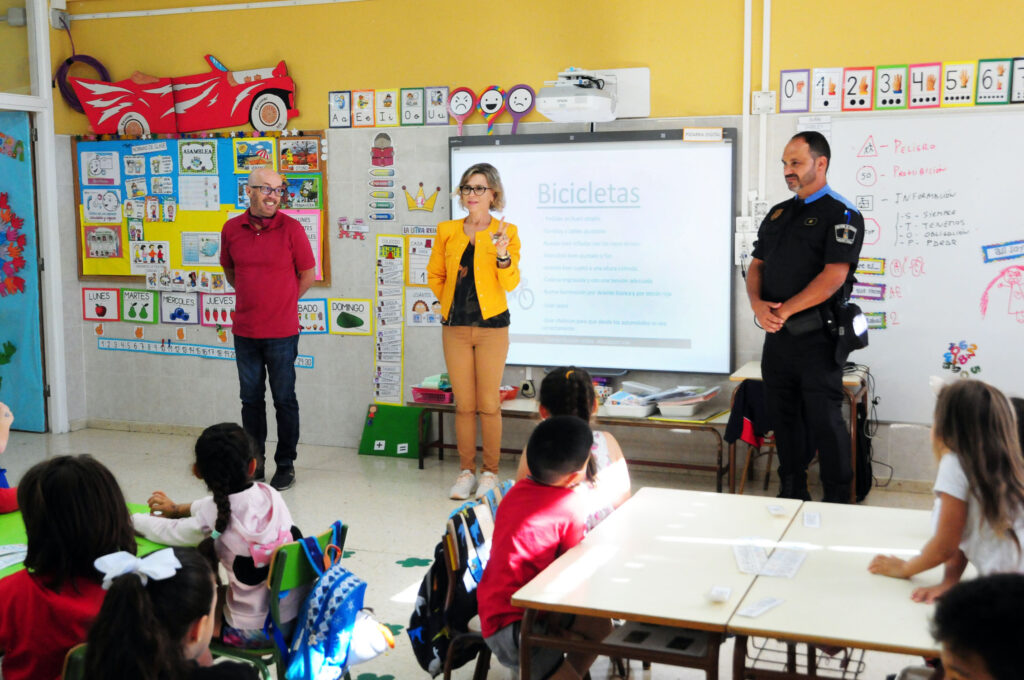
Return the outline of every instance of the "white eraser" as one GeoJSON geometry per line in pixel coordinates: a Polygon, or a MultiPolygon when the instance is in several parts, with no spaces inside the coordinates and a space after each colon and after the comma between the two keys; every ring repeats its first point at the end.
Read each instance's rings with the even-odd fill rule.
{"type": "Polygon", "coordinates": [[[773,516],[779,517],[784,516],[787,514],[785,509],[782,505],[773,504],[767,506],[767,511],[773,516]]]}
{"type": "Polygon", "coordinates": [[[731,588],[724,586],[713,586],[706,595],[707,599],[712,602],[723,603],[727,601],[731,595],[731,588]]]}

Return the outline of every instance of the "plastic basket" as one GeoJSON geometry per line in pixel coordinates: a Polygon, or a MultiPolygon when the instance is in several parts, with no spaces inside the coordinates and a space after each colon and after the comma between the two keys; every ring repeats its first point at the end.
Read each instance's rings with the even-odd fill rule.
{"type": "Polygon", "coordinates": [[[500,397],[501,401],[507,401],[513,399],[517,396],[519,391],[519,386],[514,386],[504,385],[500,387],[500,397]]]}
{"type": "Polygon", "coordinates": [[[411,388],[413,401],[419,403],[440,403],[445,404],[453,402],[453,392],[438,389],[413,386],[411,388]]]}

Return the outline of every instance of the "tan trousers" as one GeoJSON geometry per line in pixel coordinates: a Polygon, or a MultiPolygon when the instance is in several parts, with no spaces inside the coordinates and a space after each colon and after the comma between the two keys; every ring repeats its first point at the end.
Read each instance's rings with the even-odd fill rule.
{"type": "Polygon", "coordinates": [[[508,328],[482,328],[467,326],[442,326],[443,349],[455,400],[455,429],[461,469],[476,472],[476,415],[480,416],[483,450],[483,470],[498,474],[502,428],[499,392],[509,345],[508,328]]]}

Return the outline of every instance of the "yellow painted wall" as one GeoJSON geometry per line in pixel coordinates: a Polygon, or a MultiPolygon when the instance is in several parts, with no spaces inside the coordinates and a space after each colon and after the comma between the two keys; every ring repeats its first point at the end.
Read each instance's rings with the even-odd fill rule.
{"type": "MultiPolygon", "coordinates": [[[[31,93],[31,85],[28,56],[28,26],[12,27],[5,21],[0,23],[0,92],[26,95],[31,93]]],[[[0,15],[6,17],[7,10],[12,7],[24,7],[26,3],[22,0],[0,0],[0,15]]]]}
{"type": "MultiPolygon", "coordinates": [[[[205,70],[204,53],[213,53],[230,68],[241,69],[270,65],[284,58],[298,87],[297,103],[302,115],[289,126],[308,129],[326,128],[326,93],[331,90],[439,85],[468,86],[478,91],[494,83],[507,87],[524,81],[536,87],[569,65],[596,68],[647,66],[651,69],[651,117],[739,114],[742,106],[743,0],[518,0],[484,3],[458,3],[429,0],[368,0],[350,3],[242,11],[72,22],[77,51],[100,58],[115,80],[126,78],[136,69],[156,75],[184,75],[205,70]]],[[[779,69],[824,66],[858,66],[907,62],[1011,56],[1024,53],[1024,3],[968,2],[948,0],[777,0],[773,2],[770,87],[777,88],[779,69]]],[[[73,0],[69,5],[71,14],[221,4],[226,0],[73,0]]],[[[56,125],[59,133],[87,133],[87,120],[57,100],[56,125]]],[[[755,0],[753,26],[753,87],[760,87],[761,0],[755,0]]],[[[54,69],[71,51],[65,34],[52,31],[54,69]]],[[[534,112],[528,120],[545,120],[534,112]]]]}

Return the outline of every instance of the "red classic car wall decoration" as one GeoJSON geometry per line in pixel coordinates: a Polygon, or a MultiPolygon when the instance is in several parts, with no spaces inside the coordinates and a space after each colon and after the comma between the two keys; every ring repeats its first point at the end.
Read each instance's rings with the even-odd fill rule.
{"type": "Polygon", "coordinates": [[[248,124],[262,131],[285,129],[288,120],[299,114],[294,105],[295,84],[288,74],[286,64],[282,60],[276,67],[230,71],[212,55],[205,55],[211,70],[204,73],[182,77],[158,78],[137,72],[128,79],[112,83],[75,77],[69,78],[95,134],[139,135],[153,133],[192,132],[248,124]]]}

